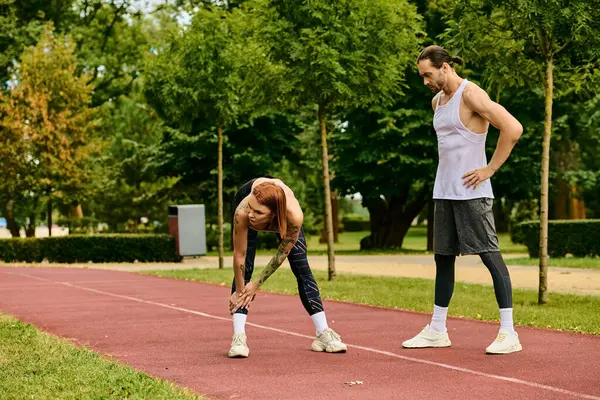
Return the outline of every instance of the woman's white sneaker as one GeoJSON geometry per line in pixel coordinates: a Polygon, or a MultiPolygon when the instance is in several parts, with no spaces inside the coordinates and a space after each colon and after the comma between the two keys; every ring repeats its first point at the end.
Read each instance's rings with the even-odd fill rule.
{"type": "Polygon", "coordinates": [[[319,335],[316,338],[313,342],[311,347],[312,351],[321,352],[325,351],[331,353],[342,353],[347,351],[347,346],[341,341],[341,337],[334,331],[330,328],[328,328],[319,335]]]}
{"type": "Polygon", "coordinates": [[[438,348],[447,347],[451,346],[451,342],[448,335],[447,330],[443,333],[437,332],[431,329],[429,325],[425,325],[427,326],[418,334],[414,337],[410,339],[403,342],[402,345],[405,348],[428,348],[433,347],[438,348]]]}
{"type": "Polygon", "coordinates": [[[493,343],[486,348],[486,354],[507,354],[520,351],[522,350],[518,335],[515,331],[511,332],[504,329],[500,329],[499,333],[493,343]]]}
{"type": "Polygon", "coordinates": [[[246,343],[246,334],[242,332],[234,334],[231,346],[228,355],[231,358],[241,357],[245,358],[249,356],[249,349],[246,343]]]}

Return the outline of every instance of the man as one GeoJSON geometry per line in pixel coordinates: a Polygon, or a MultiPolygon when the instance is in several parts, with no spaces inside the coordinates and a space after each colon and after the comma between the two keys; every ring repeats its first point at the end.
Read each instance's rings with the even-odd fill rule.
{"type": "Polygon", "coordinates": [[[478,254],[491,273],[496,297],[500,310],[500,328],[496,340],[485,349],[487,354],[506,354],[522,350],[518,336],[514,329],[512,315],[512,292],[510,276],[500,252],[492,211],[493,195],[490,179],[506,161],[522,133],[523,127],[504,107],[492,101],[484,90],[458,75],[452,66],[463,64],[460,58],[450,56],[446,50],[438,46],[429,46],[422,51],[417,60],[418,71],[424,82],[435,94],[432,103],[434,114],[434,127],[438,138],[439,160],[433,195],[435,204],[434,221],[434,248],[436,267],[435,298],[432,320],[418,335],[403,343],[404,348],[447,347],[451,345],[446,327],[446,317],[454,286],[455,259],[458,254],[478,254]],[[488,165],[485,152],[485,141],[490,123],[500,131],[497,147],[488,165]]]}

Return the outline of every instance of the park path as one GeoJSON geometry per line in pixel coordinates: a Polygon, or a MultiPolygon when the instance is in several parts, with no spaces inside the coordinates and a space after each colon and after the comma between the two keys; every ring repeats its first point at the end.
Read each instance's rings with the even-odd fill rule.
{"type": "MultiPolygon", "coordinates": [[[[435,275],[435,263],[432,255],[338,255],[336,259],[336,272],[377,276],[400,277],[408,277],[434,279],[435,275]]],[[[600,295],[600,270],[550,267],[549,272],[549,290],[555,292],[582,294],[600,295]]],[[[186,259],[181,263],[157,263],[57,264],[0,264],[0,266],[33,266],[56,267],[89,268],[128,271],[136,271],[205,268],[218,268],[218,257],[207,256],[186,259]]],[[[477,256],[465,256],[457,258],[456,267],[456,280],[460,282],[491,285],[492,281],[488,271],[477,256]]],[[[509,265],[513,287],[518,288],[538,290],[538,269],[534,266],[509,265]]],[[[318,256],[308,256],[311,268],[317,270],[327,270],[327,256],[318,256]]],[[[256,266],[266,265],[271,256],[256,256],[256,266]]],[[[230,268],[232,261],[230,257],[226,257],[225,265],[230,268]]],[[[521,257],[525,255],[505,255],[505,258],[514,257],[521,257]]],[[[290,268],[286,260],[283,267],[290,268]]]]}

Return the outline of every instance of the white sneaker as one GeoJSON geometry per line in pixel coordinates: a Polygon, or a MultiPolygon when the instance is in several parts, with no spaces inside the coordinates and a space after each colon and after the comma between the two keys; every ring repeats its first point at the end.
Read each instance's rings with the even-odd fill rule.
{"type": "Polygon", "coordinates": [[[230,358],[241,357],[246,358],[249,354],[249,349],[246,343],[246,334],[243,332],[239,332],[241,333],[234,334],[231,346],[228,355],[230,358]]]}
{"type": "Polygon", "coordinates": [[[493,343],[486,348],[486,354],[507,354],[520,351],[522,350],[518,335],[515,331],[511,332],[504,329],[500,329],[499,333],[493,343]]]}
{"type": "Polygon", "coordinates": [[[451,342],[448,335],[447,330],[442,333],[437,332],[431,329],[429,325],[425,325],[427,326],[418,334],[414,337],[410,339],[403,342],[402,345],[405,348],[426,348],[433,347],[438,348],[451,346],[451,342]]]}
{"type": "Polygon", "coordinates": [[[328,328],[320,334],[316,338],[313,342],[311,348],[312,351],[321,352],[325,351],[329,353],[343,353],[347,351],[347,346],[341,341],[341,337],[334,331],[330,328],[328,328]]]}

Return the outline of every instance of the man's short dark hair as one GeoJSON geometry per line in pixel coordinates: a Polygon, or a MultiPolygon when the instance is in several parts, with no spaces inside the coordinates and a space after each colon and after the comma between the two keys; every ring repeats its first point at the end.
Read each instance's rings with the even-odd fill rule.
{"type": "Polygon", "coordinates": [[[448,63],[452,68],[455,65],[463,65],[464,61],[459,57],[453,57],[443,48],[439,46],[435,45],[431,45],[422,50],[417,59],[417,63],[423,60],[430,60],[432,64],[435,68],[440,69],[444,63],[448,63]]]}

